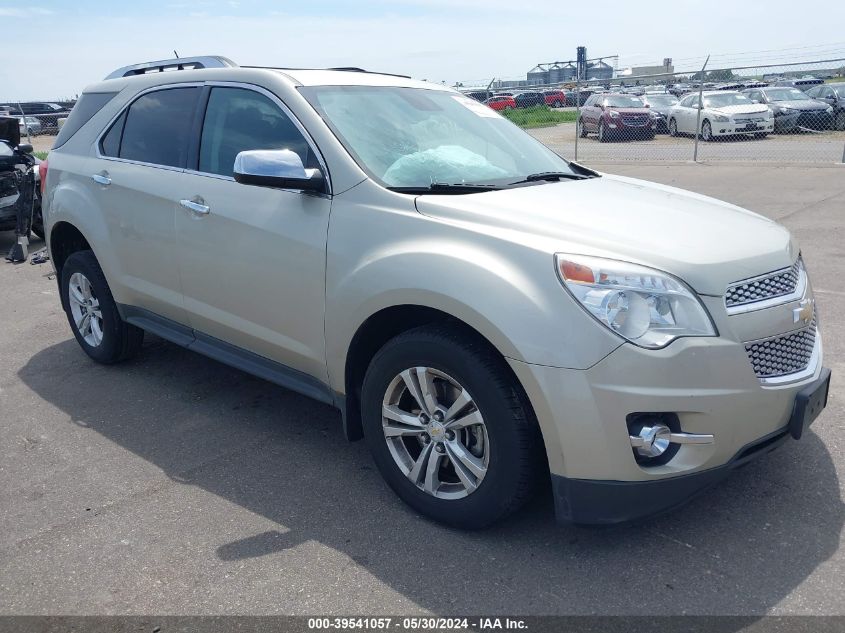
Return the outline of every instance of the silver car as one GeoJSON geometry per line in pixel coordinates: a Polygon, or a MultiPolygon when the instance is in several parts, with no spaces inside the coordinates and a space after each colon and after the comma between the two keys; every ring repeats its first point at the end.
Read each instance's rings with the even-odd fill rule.
{"type": "Polygon", "coordinates": [[[825,405],[830,372],[825,368],[813,292],[798,244],[783,226],[736,206],[674,188],[596,172],[563,159],[486,106],[442,85],[357,70],[304,70],[240,67],[223,57],[166,60],[127,68],[86,89],[59,135],[46,167],[45,223],[64,310],[81,349],[95,361],[110,364],[138,354],[145,331],[339,408],[348,439],[364,438],[381,473],[396,493],[420,514],[464,529],[487,526],[518,510],[542,479],[550,477],[559,520],[581,523],[614,523],[672,508],[790,437],[799,438],[825,405]]]}

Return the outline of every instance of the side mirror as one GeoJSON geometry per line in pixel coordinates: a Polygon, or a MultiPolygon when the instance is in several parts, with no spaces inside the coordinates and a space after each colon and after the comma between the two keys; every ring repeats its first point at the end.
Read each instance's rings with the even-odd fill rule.
{"type": "Polygon", "coordinates": [[[34,150],[33,151],[33,146],[30,144],[20,144],[17,148],[18,152],[22,154],[32,154],[34,150]]]}
{"type": "Polygon", "coordinates": [[[251,150],[238,153],[235,159],[234,168],[234,178],[236,182],[250,185],[317,192],[325,192],[326,184],[323,175],[319,169],[305,169],[299,155],[288,149],[280,150],[251,150]]]}

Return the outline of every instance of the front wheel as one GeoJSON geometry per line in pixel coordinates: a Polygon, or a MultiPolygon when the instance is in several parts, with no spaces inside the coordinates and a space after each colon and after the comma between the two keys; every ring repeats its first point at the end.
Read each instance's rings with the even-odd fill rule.
{"type": "Polygon", "coordinates": [[[578,119],[577,125],[578,127],[578,131],[580,138],[586,138],[588,134],[586,127],[583,121],[583,119],[578,119]]]}
{"type": "Polygon", "coordinates": [[[841,110],[837,115],[835,121],[835,126],[836,130],[845,130],[845,110],[841,110]]]}
{"type": "Polygon", "coordinates": [[[673,118],[669,122],[668,127],[669,135],[672,137],[678,137],[677,121],[673,118]]]}
{"type": "Polygon", "coordinates": [[[102,270],[93,252],[88,250],[71,254],[62,268],[60,292],[62,304],[75,338],[87,355],[97,362],[109,364],[130,358],[140,350],[144,334],[142,330],[122,320],[102,270]]]}
{"type": "Polygon", "coordinates": [[[707,141],[712,141],[713,139],[711,123],[706,119],[702,124],[701,135],[702,140],[707,141]]]}
{"type": "Polygon", "coordinates": [[[503,360],[480,339],[450,326],[426,326],[403,333],[387,343],[372,360],[362,388],[362,410],[365,439],[382,476],[399,497],[418,512],[437,521],[462,528],[475,529],[488,526],[518,509],[533,491],[539,464],[543,463],[539,433],[527,400],[503,360]]]}
{"type": "Polygon", "coordinates": [[[604,143],[610,140],[608,131],[603,121],[599,121],[597,133],[599,142],[604,143]]]}

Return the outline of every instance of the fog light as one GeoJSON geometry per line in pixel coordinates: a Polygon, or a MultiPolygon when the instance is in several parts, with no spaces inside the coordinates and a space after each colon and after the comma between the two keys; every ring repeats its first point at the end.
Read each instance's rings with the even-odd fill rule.
{"type": "Polygon", "coordinates": [[[643,426],[637,436],[630,436],[631,445],[634,447],[639,456],[651,458],[658,457],[664,453],[670,447],[672,431],[665,425],[661,424],[657,424],[652,426],[643,426]]]}

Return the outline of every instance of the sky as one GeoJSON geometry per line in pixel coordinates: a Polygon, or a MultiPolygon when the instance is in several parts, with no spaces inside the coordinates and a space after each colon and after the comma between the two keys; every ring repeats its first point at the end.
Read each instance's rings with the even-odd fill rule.
{"type": "Polygon", "coordinates": [[[139,62],[172,58],[174,49],[182,56],[221,54],[241,64],[292,67],[356,66],[438,82],[476,84],[495,78],[522,78],[537,63],[573,59],[577,45],[586,45],[589,57],[619,55],[619,66],[660,64],[665,57],[673,57],[677,71],[699,68],[708,53],[712,54],[710,68],[845,57],[845,1],[826,1],[824,20],[816,10],[802,18],[794,0],[720,2],[716,12],[712,3],[688,0],[633,0],[617,1],[513,0],[278,0],[152,0],[121,2],[102,0],[0,0],[0,17],[5,45],[0,48],[0,101],[71,98],[118,67],[139,62]]]}

